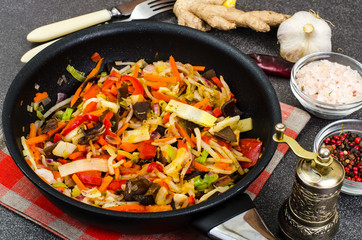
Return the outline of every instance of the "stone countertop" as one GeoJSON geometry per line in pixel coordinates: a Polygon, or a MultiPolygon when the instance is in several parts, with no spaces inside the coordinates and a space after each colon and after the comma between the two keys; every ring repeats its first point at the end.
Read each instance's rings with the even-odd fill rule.
{"type": "MultiPolygon", "coordinates": [[[[41,0],[34,1],[30,0],[20,1],[3,0],[0,12],[1,31],[0,38],[1,49],[0,66],[1,71],[0,80],[0,104],[2,105],[8,88],[17,73],[24,65],[19,59],[26,51],[38,45],[26,41],[26,35],[35,28],[49,23],[62,20],[105,8],[109,8],[124,1],[87,0],[69,1],[41,0]]],[[[275,0],[271,1],[263,0],[254,1],[248,0],[239,0],[237,7],[245,11],[260,10],[270,10],[290,14],[300,11],[307,11],[311,9],[318,13],[322,18],[333,22],[332,33],[332,46],[334,52],[340,52],[361,61],[362,57],[361,30],[362,25],[361,10],[361,1],[351,0],[315,0],[295,1],[275,0]]],[[[278,228],[277,214],[282,202],[290,195],[296,163],[299,159],[289,150],[286,155],[278,165],[254,202],[260,214],[270,229],[277,237],[280,233],[278,228]]],[[[213,30],[209,33],[230,43],[245,53],[259,53],[279,56],[279,51],[275,28],[267,33],[257,33],[249,29],[239,28],[231,31],[223,31],[213,30]]],[[[14,213],[0,205],[0,239],[60,239],[57,236],[21,216],[14,213]]],[[[352,196],[341,194],[338,204],[338,209],[340,216],[340,228],[334,239],[358,239],[362,234],[361,224],[362,218],[362,197],[352,196]]],[[[311,150],[314,138],[318,131],[332,121],[312,117],[297,139],[305,149],[311,150]]],[[[303,109],[290,90],[288,80],[275,77],[269,77],[277,93],[280,101],[303,109]]],[[[176,18],[170,10],[151,19],[152,20],[176,23],[176,18]]],[[[348,117],[349,118],[362,119],[362,110],[348,117]]]]}

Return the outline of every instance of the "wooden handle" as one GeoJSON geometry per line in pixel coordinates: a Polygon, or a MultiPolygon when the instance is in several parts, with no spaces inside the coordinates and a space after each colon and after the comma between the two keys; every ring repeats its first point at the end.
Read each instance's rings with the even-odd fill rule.
{"type": "Polygon", "coordinates": [[[31,42],[43,42],[51,40],[68,34],[88,27],[111,20],[111,12],[105,9],[99,11],[87,14],[69,19],[50,24],[40,27],[34,30],[27,35],[27,40],[31,42]]]}

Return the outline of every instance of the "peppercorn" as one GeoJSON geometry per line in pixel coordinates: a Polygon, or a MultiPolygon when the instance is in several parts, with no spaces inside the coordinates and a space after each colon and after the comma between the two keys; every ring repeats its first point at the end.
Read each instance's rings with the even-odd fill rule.
{"type": "Polygon", "coordinates": [[[362,182],[362,164],[361,160],[362,154],[362,144],[361,137],[354,133],[348,132],[343,132],[343,133],[326,137],[323,141],[322,147],[325,147],[329,149],[332,157],[341,162],[344,167],[345,173],[345,178],[353,181],[362,182]]]}

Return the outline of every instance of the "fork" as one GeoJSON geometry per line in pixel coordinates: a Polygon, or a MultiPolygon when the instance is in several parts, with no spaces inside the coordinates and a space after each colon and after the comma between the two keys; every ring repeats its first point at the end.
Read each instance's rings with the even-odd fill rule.
{"type": "Polygon", "coordinates": [[[149,0],[144,2],[137,5],[133,11],[129,18],[122,20],[116,20],[116,22],[125,22],[135,20],[147,19],[160,13],[173,9],[173,6],[175,2],[175,0],[149,0]]]}
{"type": "MultiPolygon", "coordinates": [[[[135,20],[147,19],[158,14],[172,9],[175,2],[175,0],[148,0],[136,6],[129,18],[121,20],[117,20],[113,22],[126,22],[130,21],[135,20]]],[[[37,54],[44,49],[55,42],[61,39],[62,38],[59,38],[40,45],[31,49],[24,54],[21,58],[21,62],[26,63],[37,54]]]]}

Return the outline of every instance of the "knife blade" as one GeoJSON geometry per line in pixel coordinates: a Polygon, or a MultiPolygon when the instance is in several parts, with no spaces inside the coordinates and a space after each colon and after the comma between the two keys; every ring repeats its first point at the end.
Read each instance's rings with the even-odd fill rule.
{"type": "Polygon", "coordinates": [[[68,34],[76,31],[108,21],[113,18],[117,18],[130,15],[135,7],[146,0],[133,0],[133,1],[118,5],[114,7],[110,10],[105,9],[80,16],[57,22],[42,26],[31,31],[27,36],[27,40],[31,42],[45,42],[68,34]]]}

